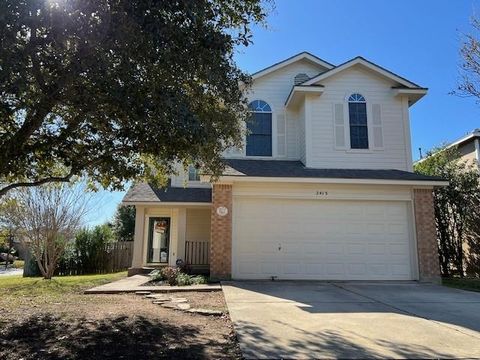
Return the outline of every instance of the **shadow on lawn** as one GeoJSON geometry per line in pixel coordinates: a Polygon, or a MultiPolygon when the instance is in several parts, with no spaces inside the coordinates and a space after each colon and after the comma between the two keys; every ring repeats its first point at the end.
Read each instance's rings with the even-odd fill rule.
{"type": "Polygon", "coordinates": [[[202,343],[197,337],[198,329],[193,326],[174,326],[158,320],[151,320],[144,317],[129,318],[124,316],[99,320],[78,320],[71,322],[48,315],[39,317],[33,316],[26,321],[6,326],[0,333],[0,358],[5,359],[131,359],[162,358],[193,359],[206,358],[205,346],[225,346],[225,344],[202,343]]]}

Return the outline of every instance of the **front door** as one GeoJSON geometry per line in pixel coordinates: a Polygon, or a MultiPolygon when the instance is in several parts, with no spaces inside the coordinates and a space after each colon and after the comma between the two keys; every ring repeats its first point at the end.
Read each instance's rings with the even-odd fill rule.
{"type": "Polygon", "coordinates": [[[170,241],[170,218],[164,217],[153,217],[149,219],[148,247],[147,252],[147,263],[151,263],[168,264],[169,249],[170,241]]]}

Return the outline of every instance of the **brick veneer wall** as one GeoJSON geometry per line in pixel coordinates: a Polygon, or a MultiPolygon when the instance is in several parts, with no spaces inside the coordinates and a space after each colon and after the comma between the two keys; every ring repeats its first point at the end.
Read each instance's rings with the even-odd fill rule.
{"type": "Polygon", "coordinates": [[[441,282],[438,250],[434,210],[433,195],[432,189],[414,189],[414,196],[415,220],[416,229],[417,245],[419,272],[420,281],[441,282]]]}
{"type": "Polygon", "coordinates": [[[232,256],[232,185],[226,184],[214,184],[212,194],[211,221],[211,236],[210,259],[210,277],[218,279],[227,279],[231,278],[232,256]],[[217,215],[217,208],[222,206],[228,209],[228,214],[224,216],[217,215]]]}

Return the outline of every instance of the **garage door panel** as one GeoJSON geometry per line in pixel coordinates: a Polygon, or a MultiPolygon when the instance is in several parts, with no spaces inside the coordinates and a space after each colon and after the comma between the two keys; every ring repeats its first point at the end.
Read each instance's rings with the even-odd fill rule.
{"type": "Polygon", "coordinates": [[[276,276],[281,279],[372,280],[403,280],[412,279],[411,241],[407,203],[403,202],[329,201],[235,198],[235,209],[233,260],[234,265],[233,274],[235,278],[265,278],[276,276]]]}

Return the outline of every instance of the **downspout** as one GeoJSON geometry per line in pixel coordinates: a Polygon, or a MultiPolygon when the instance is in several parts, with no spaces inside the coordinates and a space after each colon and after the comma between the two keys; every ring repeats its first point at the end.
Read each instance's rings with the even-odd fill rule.
{"type": "Polygon", "coordinates": [[[475,138],[474,144],[475,146],[475,158],[476,156],[477,165],[480,171],[480,140],[479,138],[475,138]]]}

